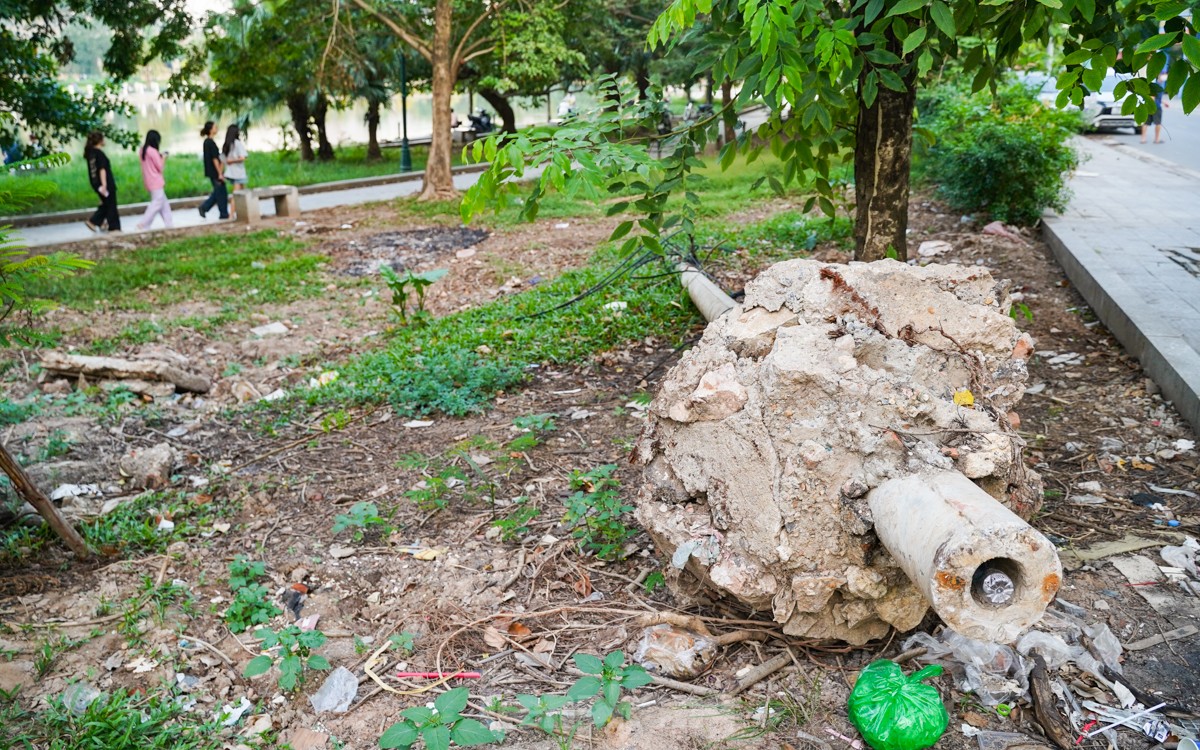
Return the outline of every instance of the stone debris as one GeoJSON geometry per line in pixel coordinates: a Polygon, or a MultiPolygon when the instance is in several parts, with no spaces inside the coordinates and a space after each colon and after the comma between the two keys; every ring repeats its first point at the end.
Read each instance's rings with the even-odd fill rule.
{"type": "Polygon", "coordinates": [[[1007,417],[1023,395],[1032,343],[1009,316],[1008,295],[986,270],[949,266],[910,267],[897,262],[839,265],[799,259],[775,265],[747,285],[744,306],[710,323],[702,339],[664,379],[634,454],[646,477],[637,501],[637,517],[672,561],[667,580],[681,595],[714,588],[774,617],[789,635],[840,639],[857,644],[918,626],[929,605],[876,537],[866,493],[886,481],[930,470],[959,471],[1023,519],[1041,505],[1041,481],[1021,461],[1022,442],[1007,417]],[[955,402],[965,389],[973,395],[970,407],[955,402]]]}
{"type": "Polygon", "coordinates": [[[277,321],[251,328],[251,333],[258,337],[278,336],[287,335],[289,331],[288,327],[281,322],[277,321]]]}
{"type": "Polygon", "coordinates": [[[168,443],[164,442],[147,449],[135,449],[126,454],[119,462],[119,469],[122,475],[128,479],[131,486],[144,489],[159,489],[169,485],[172,471],[178,460],[178,452],[168,443]]]}

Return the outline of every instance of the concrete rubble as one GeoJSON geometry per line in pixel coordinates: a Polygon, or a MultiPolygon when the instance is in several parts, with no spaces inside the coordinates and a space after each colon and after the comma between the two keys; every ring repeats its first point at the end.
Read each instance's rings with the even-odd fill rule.
{"type": "MultiPolygon", "coordinates": [[[[1014,409],[1023,393],[1033,341],[1014,326],[1005,287],[982,269],[934,265],[918,268],[892,261],[838,265],[798,259],[773,266],[747,285],[744,304],[711,322],[702,339],[664,379],[634,454],[646,477],[637,501],[637,517],[672,560],[668,581],[678,593],[700,596],[722,593],[773,616],[792,635],[860,643],[918,626],[930,605],[877,536],[867,494],[888,481],[934,472],[958,472],[1024,520],[1041,505],[1041,479],[1024,465],[1014,409]]],[[[1055,557],[1036,595],[1041,607],[1055,594],[1061,570],[1055,557]]]]}

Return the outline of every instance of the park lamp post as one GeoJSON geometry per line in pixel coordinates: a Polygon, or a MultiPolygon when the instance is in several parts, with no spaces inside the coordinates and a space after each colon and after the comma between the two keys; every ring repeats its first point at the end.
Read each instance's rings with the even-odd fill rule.
{"type": "Polygon", "coordinates": [[[404,173],[413,171],[407,129],[407,110],[406,106],[407,100],[406,57],[402,52],[400,58],[400,86],[401,100],[402,130],[400,164],[400,171],[404,173]]]}

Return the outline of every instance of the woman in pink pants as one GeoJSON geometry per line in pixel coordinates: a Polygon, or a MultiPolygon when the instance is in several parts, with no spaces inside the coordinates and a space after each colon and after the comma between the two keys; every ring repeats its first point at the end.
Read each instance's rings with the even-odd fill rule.
{"type": "Polygon", "coordinates": [[[150,228],[156,215],[161,214],[166,228],[173,228],[173,220],[170,205],[165,193],[165,182],[163,173],[166,154],[159,151],[161,136],[157,130],[149,130],[144,144],[141,150],[141,166],[144,185],[152,198],[137,228],[143,231],[150,228]]]}

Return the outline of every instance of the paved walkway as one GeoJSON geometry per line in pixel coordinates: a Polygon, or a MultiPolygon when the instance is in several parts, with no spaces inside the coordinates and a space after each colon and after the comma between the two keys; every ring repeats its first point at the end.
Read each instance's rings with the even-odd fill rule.
{"type": "Polygon", "coordinates": [[[1045,237],[1076,288],[1130,354],[1138,358],[1147,373],[1195,430],[1200,432],[1200,173],[1139,152],[1112,139],[1079,139],[1081,153],[1087,157],[1070,183],[1074,196],[1065,214],[1045,218],[1045,237]]]}
{"type": "MultiPolygon", "coordinates": [[[[365,187],[306,194],[300,195],[300,207],[302,212],[326,208],[389,200],[419,192],[423,183],[420,178],[365,187]]],[[[30,247],[52,245],[79,241],[104,236],[93,233],[79,220],[68,223],[52,224],[21,228],[13,230],[17,240],[30,247]]],[[[173,209],[175,228],[190,227],[219,222],[216,211],[210,211],[208,220],[201,219],[196,207],[173,209]]],[[[464,190],[474,183],[478,176],[477,172],[455,173],[454,182],[457,189],[464,190]]],[[[126,233],[137,233],[136,224],[140,220],[139,216],[122,216],[122,226],[126,233]]],[[[259,203],[263,217],[274,216],[275,211],[273,200],[265,199],[259,203]]],[[[155,218],[155,227],[148,232],[162,231],[161,219],[155,218]]]]}

